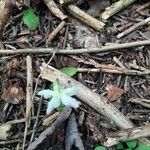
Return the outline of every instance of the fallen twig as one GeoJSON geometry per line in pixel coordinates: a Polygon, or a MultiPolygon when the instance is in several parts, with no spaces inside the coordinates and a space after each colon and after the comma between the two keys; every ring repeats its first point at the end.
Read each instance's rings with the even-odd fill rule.
{"type": "Polygon", "coordinates": [[[115,3],[114,3],[110,6],[105,9],[105,12],[102,13],[102,19],[106,20],[118,12],[122,10],[137,0],[120,0],[118,1],[115,3]]]}
{"type": "Polygon", "coordinates": [[[51,42],[55,37],[58,33],[64,26],[66,24],[65,21],[62,21],[53,31],[49,34],[47,40],[46,41],[46,45],[50,44],[51,42]]]}
{"type": "Polygon", "coordinates": [[[109,69],[109,64],[108,67],[103,68],[104,67],[98,68],[78,68],[78,72],[102,72],[114,74],[122,74],[129,75],[138,76],[142,76],[150,74],[150,70],[149,72],[144,71],[146,72],[143,71],[143,72],[135,70],[123,69],[119,67],[118,68],[117,66],[115,70],[115,66],[112,65],[112,70],[110,67],[109,69]]]}
{"type": "Polygon", "coordinates": [[[117,38],[121,38],[126,35],[132,32],[138,28],[148,23],[149,21],[150,23],[150,17],[149,17],[144,20],[132,26],[128,29],[117,35],[117,38]]]}
{"type": "Polygon", "coordinates": [[[146,125],[142,126],[134,128],[126,129],[116,132],[109,133],[106,137],[106,141],[104,143],[105,146],[109,147],[117,144],[121,142],[125,142],[126,141],[138,139],[144,137],[149,137],[150,135],[150,125],[146,125]]]}
{"type": "Polygon", "coordinates": [[[100,48],[94,48],[78,49],[72,49],[68,50],[68,49],[63,50],[55,48],[44,48],[28,49],[23,49],[11,50],[7,49],[3,50],[5,49],[0,50],[0,55],[5,55],[22,54],[48,54],[52,53],[67,54],[78,54],[89,53],[93,53],[110,52],[115,50],[119,51],[126,48],[130,48],[134,47],[150,45],[150,40],[142,40],[144,41],[139,41],[127,43],[117,44],[112,45],[108,46],[104,46],[100,48]]]}
{"type": "Polygon", "coordinates": [[[99,31],[103,28],[105,24],[102,22],[94,18],[83,11],[76,6],[72,4],[70,4],[69,6],[68,4],[68,9],[69,13],[80,20],[87,25],[98,31],[99,31]]]}
{"type": "Polygon", "coordinates": [[[27,56],[26,60],[27,68],[27,80],[26,95],[26,121],[24,135],[23,144],[22,149],[24,150],[26,141],[27,132],[29,125],[30,127],[31,115],[32,102],[33,86],[32,71],[32,60],[30,56],[27,56]]]}
{"type": "Polygon", "coordinates": [[[67,17],[67,15],[63,14],[63,12],[57,7],[56,3],[52,0],[43,0],[47,6],[54,16],[55,16],[61,19],[62,20],[66,19],[67,17]]]}

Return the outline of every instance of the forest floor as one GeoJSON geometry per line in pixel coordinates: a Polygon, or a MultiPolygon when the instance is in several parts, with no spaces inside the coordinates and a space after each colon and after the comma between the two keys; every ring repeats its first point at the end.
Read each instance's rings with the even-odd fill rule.
{"type": "MultiPolygon", "coordinates": [[[[1,73],[0,80],[0,89],[1,93],[0,106],[0,149],[4,150],[17,150],[22,149],[35,150],[68,150],[72,149],[87,150],[117,150],[121,149],[150,150],[150,123],[150,40],[150,3],[148,0],[140,1],[132,0],[133,2],[125,7],[126,0],[115,10],[117,11],[108,17],[108,8],[113,11],[116,1],[102,0],[83,0],[79,1],[55,0],[55,2],[51,0],[36,1],[20,0],[13,2],[7,0],[3,0],[7,3],[11,3],[1,7],[5,7],[0,11],[0,27],[3,22],[1,35],[0,48],[1,59],[0,62],[0,69],[1,73]],[[75,92],[73,97],[77,100],[73,103],[65,102],[58,107],[54,106],[56,102],[51,107],[57,108],[46,114],[48,110],[47,106],[52,105],[44,98],[39,96],[38,92],[47,89],[52,89],[56,79],[58,79],[58,89],[63,91],[66,87],[78,87],[80,90],[75,92]],[[25,23],[25,10],[29,10],[27,6],[30,6],[31,13],[25,23]],[[80,102],[79,108],[76,107],[77,102],[80,102]],[[34,9],[34,15],[32,14],[34,9]]],[[[59,92],[58,96],[60,99],[64,96],[59,92]]],[[[53,90],[55,91],[55,85],[53,90]]]]}

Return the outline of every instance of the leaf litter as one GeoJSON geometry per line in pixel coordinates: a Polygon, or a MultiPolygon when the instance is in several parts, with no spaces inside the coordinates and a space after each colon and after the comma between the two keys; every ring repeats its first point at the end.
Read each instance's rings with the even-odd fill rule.
{"type": "MultiPolygon", "coordinates": [[[[69,55],[55,55],[50,64],[59,70],[63,68],[69,75],[73,75],[73,78],[81,82],[92,90],[105,97],[111,102],[115,102],[116,107],[132,121],[136,126],[140,126],[149,122],[150,110],[137,102],[133,103],[129,102],[131,98],[137,98],[149,100],[150,96],[149,90],[150,84],[149,74],[141,76],[135,75],[125,74],[122,66],[128,70],[133,69],[140,72],[142,68],[149,70],[150,66],[150,53],[148,45],[136,48],[132,48],[128,51],[124,50],[120,51],[115,51],[104,53],[82,54],[78,55],[76,59],[69,55]],[[122,75],[118,72],[114,74],[116,68],[123,72],[122,75]],[[112,61],[115,56],[119,62],[112,61]],[[69,67],[75,68],[68,71],[69,67]]],[[[67,5],[61,6],[58,1],[54,1],[63,14],[67,15],[66,24],[61,31],[59,31],[48,46],[61,49],[92,48],[99,48],[104,46],[135,41],[141,41],[149,38],[149,24],[146,24],[125,36],[117,40],[117,35],[122,32],[149,17],[149,1],[136,1],[131,5],[111,17],[105,22],[105,26],[101,31],[97,31],[73,17],[69,13],[65,8],[67,5]]],[[[25,126],[26,108],[26,85],[27,81],[26,66],[26,55],[16,54],[12,56],[1,57],[0,63],[1,67],[0,85],[1,89],[0,112],[0,119],[1,123],[0,128],[1,131],[0,136],[0,148],[15,149],[18,147],[22,148],[23,135],[25,126]],[[5,123],[10,121],[14,121],[14,127],[5,123]]],[[[51,12],[43,1],[32,1],[29,11],[29,16],[23,12],[27,9],[22,0],[18,0],[7,7],[3,5],[4,9],[10,9],[6,17],[5,25],[2,26],[3,34],[1,37],[0,49],[10,49],[47,48],[46,42],[47,37],[62,21],[51,12]]],[[[47,101],[43,99],[40,105],[40,98],[36,95],[32,104],[34,109],[32,109],[31,118],[28,129],[26,139],[26,144],[29,149],[31,141],[34,143],[33,147],[42,148],[64,149],[64,144],[66,136],[68,132],[65,125],[69,124],[65,119],[69,117],[70,111],[64,112],[64,120],[60,116],[61,112],[58,113],[56,109],[48,115],[46,115],[47,101]],[[43,126],[42,121],[56,113],[57,115],[52,120],[48,120],[43,126]],[[52,131],[49,135],[48,129],[52,131]],[[45,134],[48,140],[46,141],[45,134]],[[38,145],[35,144],[38,140],[38,145]]],[[[81,102],[81,104],[77,110],[73,110],[78,126],[76,135],[81,137],[85,149],[93,149],[101,147],[105,139],[105,135],[118,130],[118,127],[112,122],[92,109],[86,104],[81,102]],[[81,124],[79,126],[78,121],[81,111],[85,112],[84,113],[81,124]]],[[[84,0],[73,3],[83,11],[101,21],[101,14],[116,1],[103,0],[101,1],[96,0],[88,1],[84,0]]],[[[40,72],[40,67],[43,62],[48,62],[51,55],[44,54],[31,55],[33,68],[33,79],[34,87],[40,72]]],[[[46,89],[51,89],[51,83],[41,79],[37,86],[36,93],[41,90],[46,89]]],[[[68,144],[75,146],[72,141],[68,144]]],[[[141,149],[137,147],[135,149],[141,149]]],[[[145,147],[141,145],[140,147],[145,147]]]]}

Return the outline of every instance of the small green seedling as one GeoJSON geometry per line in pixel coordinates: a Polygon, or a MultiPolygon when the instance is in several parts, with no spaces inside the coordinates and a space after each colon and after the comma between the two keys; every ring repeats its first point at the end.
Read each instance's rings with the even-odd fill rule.
{"type": "Polygon", "coordinates": [[[103,146],[98,146],[93,150],[105,150],[107,149],[103,146]]]}

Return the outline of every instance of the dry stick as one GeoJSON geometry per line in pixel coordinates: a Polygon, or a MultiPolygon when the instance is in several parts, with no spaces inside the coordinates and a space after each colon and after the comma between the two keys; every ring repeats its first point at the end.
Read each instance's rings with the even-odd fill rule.
{"type": "Polygon", "coordinates": [[[106,20],[118,12],[122,10],[137,0],[120,0],[118,1],[105,9],[105,12],[103,12],[101,18],[102,16],[102,19],[106,20]]]}
{"type": "Polygon", "coordinates": [[[33,86],[32,71],[32,60],[30,56],[27,56],[26,60],[27,66],[27,80],[26,95],[26,121],[24,134],[23,145],[22,149],[24,150],[25,148],[26,138],[27,134],[27,130],[30,125],[31,113],[30,113],[32,106],[32,100],[33,86]]]}
{"type": "Polygon", "coordinates": [[[146,125],[134,128],[127,129],[116,132],[109,133],[106,137],[107,140],[104,143],[105,146],[109,147],[117,144],[121,142],[125,142],[125,141],[138,139],[144,137],[149,137],[150,135],[150,124],[148,125],[146,125]]]}
{"type": "Polygon", "coordinates": [[[33,86],[33,82],[32,67],[32,58],[29,56],[28,55],[26,59],[27,65],[27,81],[26,96],[26,119],[28,120],[31,114],[30,113],[31,110],[30,109],[32,106],[33,105],[32,102],[33,86]]]}
{"type": "Polygon", "coordinates": [[[67,54],[75,54],[92,53],[109,52],[116,50],[119,51],[126,48],[129,48],[141,46],[150,45],[150,40],[142,40],[144,41],[139,41],[127,43],[120,44],[116,44],[108,46],[106,46],[99,48],[94,48],[78,49],[62,50],[54,48],[44,48],[28,49],[23,49],[11,50],[7,49],[3,50],[4,49],[0,50],[0,55],[5,55],[22,54],[48,54],[52,53],[67,54]]]}
{"type": "Polygon", "coordinates": [[[44,2],[47,6],[53,15],[61,19],[62,20],[66,19],[67,17],[67,15],[63,14],[63,12],[57,7],[56,3],[52,0],[43,0],[44,2]]]}
{"type": "Polygon", "coordinates": [[[78,72],[102,72],[114,74],[122,74],[129,75],[138,76],[142,76],[150,74],[150,72],[145,72],[147,71],[144,72],[143,70],[143,72],[135,70],[123,69],[118,67],[116,67],[120,69],[118,70],[114,68],[114,69],[109,68],[109,65],[108,68],[78,68],[78,72]]]}
{"type": "Polygon", "coordinates": [[[128,29],[117,35],[117,38],[121,38],[126,35],[132,32],[138,28],[148,23],[149,21],[150,23],[150,17],[149,17],[144,20],[134,25],[128,29]]]}
{"type": "Polygon", "coordinates": [[[80,20],[87,25],[98,31],[99,31],[103,28],[105,24],[102,22],[94,18],[83,11],[76,6],[72,4],[68,5],[68,9],[67,7],[69,13],[80,20]]]}
{"type": "Polygon", "coordinates": [[[46,45],[49,45],[51,42],[55,37],[58,33],[65,25],[66,24],[65,21],[63,21],[56,27],[58,28],[56,28],[52,31],[53,32],[49,34],[47,40],[46,41],[46,45]]]}
{"type": "Polygon", "coordinates": [[[128,128],[133,127],[133,124],[112,104],[107,101],[107,100],[96,93],[92,91],[88,88],[79,82],[70,77],[69,77],[63,73],[54,68],[50,66],[46,67],[46,64],[43,64],[41,68],[42,73],[41,76],[42,78],[50,81],[53,82],[57,79],[59,80],[60,84],[61,84],[66,87],[69,87],[76,86],[80,88],[79,92],[76,95],[78,98],[82,100],[82,101],[90,106],[98,112],[102,114],[108,118],[112,121],[115,122],[116,125],[121,128],[128,128]]]}
{"type": "Polygon", "coordinates": [[[35,134],[37,125],[38,124],[40,112],[42,104],[42,97],[39,102],[37,114],[35,122],[33,126],[33,130],[30,140],[31,143],[34,139],[35,134]]]}
{"type": "MultiPolygon", "coordinates": [[[[111,64],[105,65],[107,64],[100,64],[90,59],[88,60],[83,59],[76,56],[72,56],[71,54],[71,57],[81,63],[82,63],[94,66],[96,68],[78,68],[78,72],[100,72],[119,74],[134,75],[142,76],[145,75],[150,74],[150,71],[146,70],[140,71],[134,70],[130,70],[126,68],[123,68],[117,67],[111,64]]],[[[123,67],[122,65],[124,64],[120,65],[123,67]]]]}

